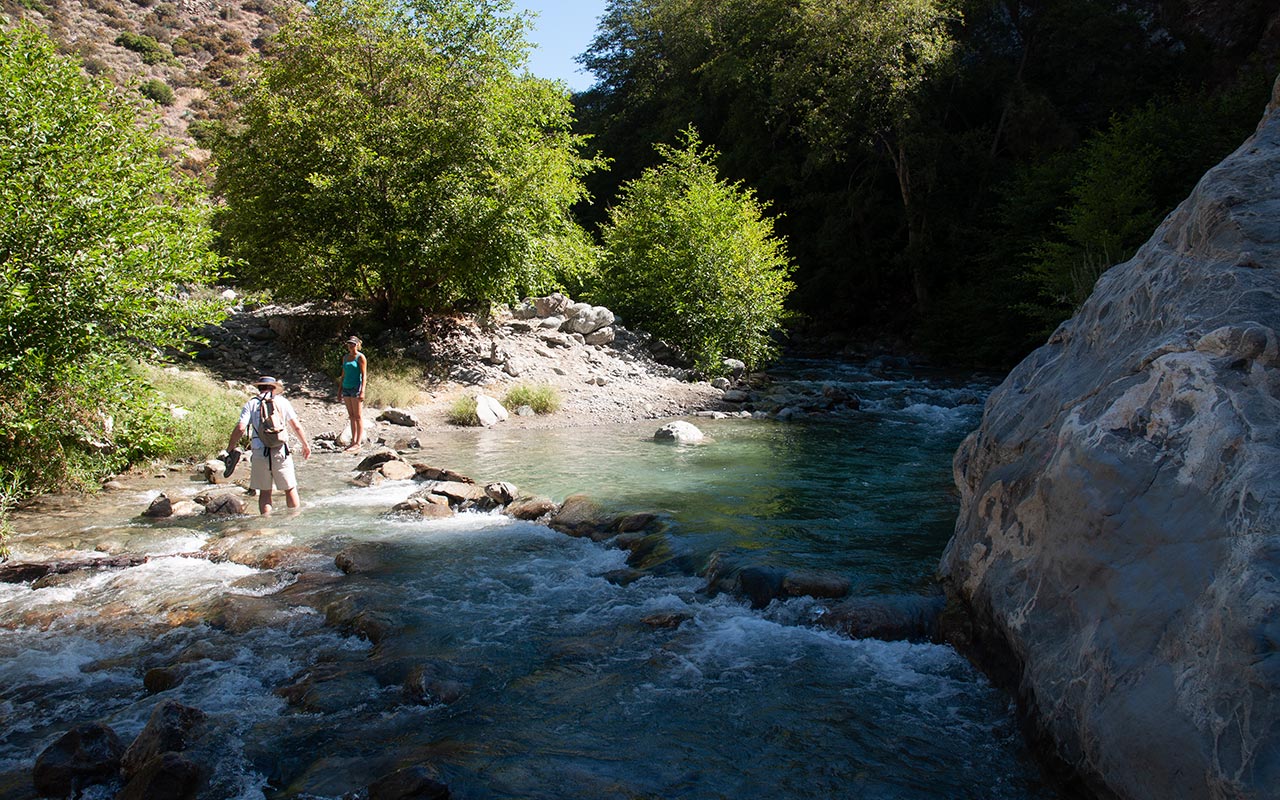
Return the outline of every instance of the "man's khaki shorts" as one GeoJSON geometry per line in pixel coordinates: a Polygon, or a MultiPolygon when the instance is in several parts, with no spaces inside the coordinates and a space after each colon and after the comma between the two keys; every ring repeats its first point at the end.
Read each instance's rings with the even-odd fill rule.
{"type": "Polygon", "coordinates": [[[275,489],[286,491],[295,488],[297,484],[292,456],[285,453],[285,448],[277,448],[272,451],[270,459],[270,467],[268,467],[268,458],[257,448],[252,450],[251,463],[250,488],[259,491],[269,491],[275,489]]]}

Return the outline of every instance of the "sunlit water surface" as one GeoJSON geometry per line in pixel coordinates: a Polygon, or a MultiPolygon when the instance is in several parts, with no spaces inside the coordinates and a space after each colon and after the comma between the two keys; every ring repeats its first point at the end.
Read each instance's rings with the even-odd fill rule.
{"type": "MultiPolygon", "coordinates": [[[[1050,798],[1016,730],[1009,700],[947,646],[846,639],[812,626],[817,603],[801,598],[754,611],[739,598],[701,594],[702,578],[664,571],[620,587],[603,576],[626,565],[627,552],[496,515],[468,514],[441,521],[395,522],[380,515],[416,488],[410,481],[358,489],[347,484],[354,458],[324,454],[300,466],[306,508],[294,517],[158,524],[135,517],[155,493],[105,496],[60,512],[22,518],[15,559],[89,557],[98,548],[160,555],[137,568],[76,573],[31,584],[0,585],[0,798],[29,797],[33,758],[61,733],[79,722],[105,720],[128,742],[160,700],[170,697],[208,712],[219,746],[202,756],[212,769],[208,798],[340,798],[401,766],[430,763],[460,798],[1050,798]],[[271,548],[299,548],[304,575],[176,556],[237,537],[271,548]],[[349,576],[334,568],[333,554],[355,545],[373,565],[349,576]],[[167,667],[181,683],[149,695],[141,678],[152,667],[167,667]],[[377,646],[351,631],[352,608],[381,625],[377,646]],[[688,618],[676,628],[656,628],[641,621],[664,612],[688,618]]],[[[560,431],[476,430],[429,438],[415,459],[555,498],[585,492],[610,509],[661,512],[675,550],[700,557],[719,550],[744,563],[833,570],[850,577],[856,594],[926,593],[955,516],[949,456],[976,421],[989,384],[977,379],[901,374],[827,362],[799,362],[779,374],[794,385],[840,384],[863,397],[859,413],[787,422],[697,419],[710,441],[697,446],[662,446],[650,440],[658,423],[560,431]]],[[[177,475],[168,484],[200,489],[177,475]]]]}

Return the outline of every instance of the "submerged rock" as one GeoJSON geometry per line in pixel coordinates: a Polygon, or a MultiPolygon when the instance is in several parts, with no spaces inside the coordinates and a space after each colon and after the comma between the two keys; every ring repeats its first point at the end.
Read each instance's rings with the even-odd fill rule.
{"type": "Polygon", "coordinates": [[[179,752],[164,752],[153,757],[141,765],[114,800],[195,800],[204,781],[204,770],[192,760],[179,752]]]}
{"type": "Polygon", "coordinates": [[[987,402],[981,426],[960,448],[953,463],[962,503],[954,537],[942,557],[941,572],[953,592],[973,610],[979,642],[1011,655],[1024,700],[1041,730],[1099,794],[1137,800],[1183,797],[1275,798],[1280,781],[1280,402],[1280,81],[1266,116],[1253,138],[1211,171],[1130,261],[1106,271],[1079,312],[1013,371],[987,402]]]}

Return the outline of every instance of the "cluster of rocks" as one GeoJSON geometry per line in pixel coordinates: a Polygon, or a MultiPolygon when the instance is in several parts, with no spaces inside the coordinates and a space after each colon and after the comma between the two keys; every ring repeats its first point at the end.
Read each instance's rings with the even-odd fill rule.
{"type": "Polygon", "coordinates": [[[747,375],[739,373],[736,378],[718,378],[712,381],[712,386],[722,390],[721,400],[731,408],[738,407],[733,411],[708,410],[695,412],[693,416],[715,418],[733,416],[787,420],[814,415],[858,411],[861,407],[861,398],[855,393],[835,383],[828,383],[816,388],[777,384],[764,374],[747,375]]]}
{"type": "Polygon", "coordinates": [[[38,797],[79,797],[86,787],[102,784],[114,784],[123,787],[114,796],[120,800],[182,800],[195,797],[207,776],[207,770],[190,757],[191,751],[208,736],[207,717],[201,710],[167,700],[155,708],[144,728],[127,748],[112,727],[102,723],[92,723],[76,727],[61,736],[37,756],[33,771],[34,788],[38,797]]]}
{"type": "Polygon", "coordinates": [[[218,516],[234,516],[246,513],[246,504],[243,498],[249,491],[237,485],[221,491],[207,491],[196,495],[189,499],[173,499],[162,493],[152,500],[142,513],[143,517],[153,519],[180,519],[203,515],[218,516]]]}
{"type": "MultiPolygon", "coordinates": [[[[35,791],[38,797],[60,798],[81,796],[90,787],[120,788],[112,795],[119,800],[191,800],[209,785],[211,766],[220,744],[206,712],[168,699],[156,706],[141,733],[126,747],[114,729],[102,722],[77,726],[57,739],[36,758],[32,776],[35,791]]],[[[445,800],[451,795],[446,784],[440,782],[434,769],[426,765],[403,768],[371,783],[362,794],[371,800],[403,800],[410,798],[445,800]]]]}

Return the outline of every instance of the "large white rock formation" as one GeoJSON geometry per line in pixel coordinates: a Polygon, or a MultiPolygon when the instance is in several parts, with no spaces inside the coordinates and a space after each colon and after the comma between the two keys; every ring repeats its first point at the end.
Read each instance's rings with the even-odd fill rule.
{"type": "Polygon", "coordinates": [[[1135,798],[1280,798],[1280,325],[1280,81],[1254,137],[1210,172],[1132,260],[1108,270],[1078,314],[1014,370],[988,401],[981,427],[962,444],[953,464],[963,502],[956,532],[942,559],[941,572],[950,589],[972,607],[980,635],[1006,646],[1018,660],[1023,698],[1062,756],[1101,794],[1135,798]]]}

